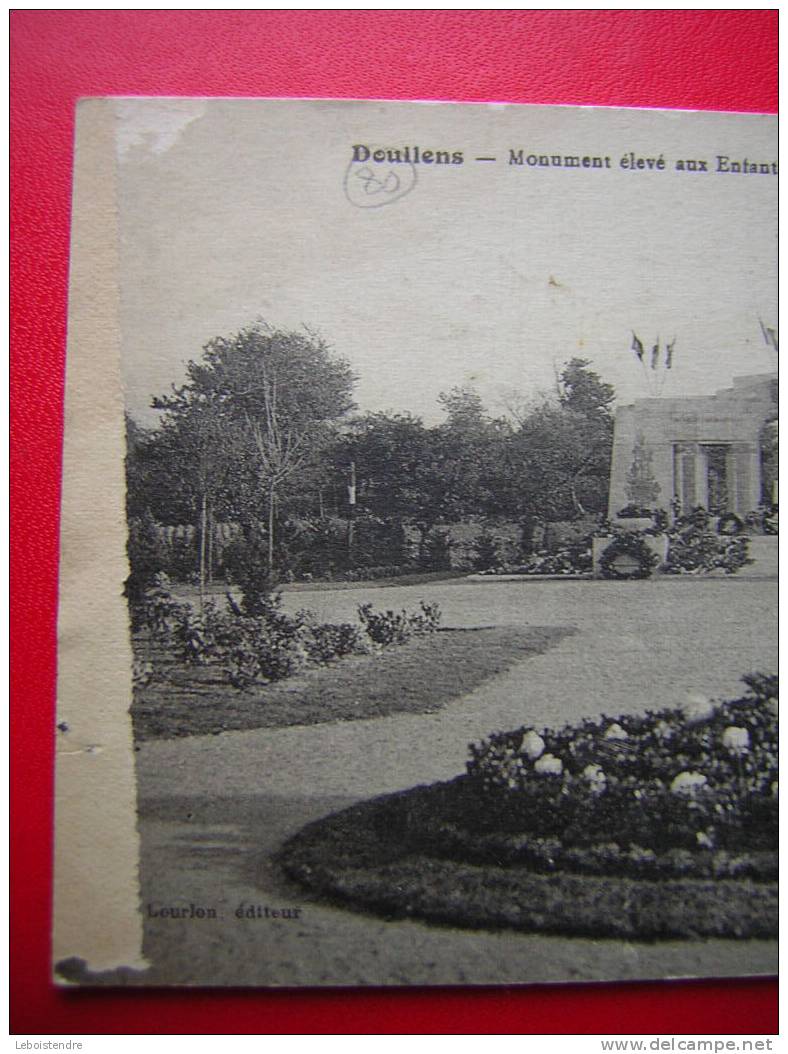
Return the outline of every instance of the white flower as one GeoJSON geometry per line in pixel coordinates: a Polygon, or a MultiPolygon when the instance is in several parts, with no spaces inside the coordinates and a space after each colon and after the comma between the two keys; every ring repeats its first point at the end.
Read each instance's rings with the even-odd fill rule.
{"type": "Polygon", "coordinates": [[[583,771],[583,775],[588,781],[590,785],[590,789],[593,794],[598,794],[603,792],[606,788],[607,780],[605,773],[598,764],[588,764],[583,771]]]}
{"type": "Polygon", "coordinates": [[[696,833],[696,840],[699,847],[713,849],[713,841],[707,833],[700,831],[696,833]]]}
{"type": "Polygon", "coordinates": [[[661,720],[655,725],[654,730],[655,734],[660,738],[669,738],[672,733],[671,727],[666,721],[661,720]]]}
{"type": "Polygon", "coordinates": [[[521,752],[531,760],[534,761],[540,757],[544,753],[545,743],[541,736],[535,730],[531,729],[524,735],[521,746],[521,752]]]}
{"type": "Polygon", "coordinates": [[[607,729],[604,735],[604,739],[619,741],[628,739],[628,734],[619,723],[612,723],[607,729]]]}
{"type": "Polygon", "coordinates": [[[534,766],[534,771],[544,775],[561,775],[563,771],[563,764],[560,758],[558,758],[551,754],[545,754],[537,760],[534,766]]]}
{"type": "Polygon", "coordinates": [[[750,739],[748,729],[736,726],[728,726],[724,731],[722,737],[722,744],[725,748],[734,753],[742,753],[746,752],[750,744],[750,739]]]}
{"type": "Polygon", "coordinates": [[[676,776],[671,783],[670,788],[671,792],[677,794],[692,795],[698,790],[705,785],[707,781],[706,776],[698,772],[683,771],[676,776]]]}
{"type": "Polygon", "coordinates": [[[689,692],[684,703],[681,708],[685,719],[689,724],[693,724],[701,722],[713,716],[717,705],[712,700],[698,692],[689,692]]]}

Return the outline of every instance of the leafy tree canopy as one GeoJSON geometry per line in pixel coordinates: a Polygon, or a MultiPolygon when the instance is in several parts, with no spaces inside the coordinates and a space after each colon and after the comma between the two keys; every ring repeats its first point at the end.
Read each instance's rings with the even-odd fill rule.
{"type": "Polygon", "coordinates": [[[612,385],[602,381],[599,375],[589,368],[591,364],[590,360],[574,358],[564,366],[559,378],[559,402],[565,408],[590,418],[597,417],[611,419],[613,403],[615,399],[615,390],[612,385]]]}
{"type": "Polygon", "coordinates": [[[187,383],[173,389],[171,393],[154,399],[153,406],[164,411],[166,419],[193,412],[201,404],[235,419],[244,418],[263,419],[266,411],[266,386],[275,386],[278,414],[292,428],[302,428],[310,423],[331,421],[340,418],[354,407],[352,395],[356,378],[347,362],[334,354],[322,337],[310,330],[288,331],[274,328],[264,323],[257,323],[228,338],[218,337],[207,343],[201,361],[187,363],[187,383]]]}

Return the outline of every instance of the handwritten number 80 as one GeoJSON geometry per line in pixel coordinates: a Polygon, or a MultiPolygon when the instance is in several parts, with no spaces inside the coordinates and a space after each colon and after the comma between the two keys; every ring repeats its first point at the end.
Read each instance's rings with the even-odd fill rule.
{"type": "Polygon", "coordinates": [[[354,173],[355,177],[362,183],[365,195],[388,194],[396,194],[400,188],[400,181],[399,177],[395,172],[390,170],[385,178],[380,178],[370,169],[366,167],[354,173]]]}

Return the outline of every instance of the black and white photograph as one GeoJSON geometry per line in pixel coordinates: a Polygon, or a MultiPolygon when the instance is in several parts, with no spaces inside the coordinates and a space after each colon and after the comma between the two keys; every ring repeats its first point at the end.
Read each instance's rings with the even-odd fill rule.
{"type": "Polygon", "coordinates": [[[311,100],[118,98],[84,100],[78,108],[66,398],[58,710],[57,820],[53,978],[62,985],[304,986],[483,985],[772,975],[777,972],[777,625],[778,513],[777,127],[775,116],[581,107],[311,100]]]}

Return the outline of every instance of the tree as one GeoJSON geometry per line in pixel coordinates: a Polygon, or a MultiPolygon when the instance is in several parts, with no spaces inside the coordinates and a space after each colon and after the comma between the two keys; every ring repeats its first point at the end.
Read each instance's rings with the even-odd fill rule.
{"type": "Polygon", "coordinates": [[[524,512],[536,513],[545,519],[552,520],[603,512],[607,500],[613,432],[612,404],[615,397],[614,389],[589,368],[589,360],[572,359],[559,374],[556,398],[547,399],[524,415],[514,439],[514,460],[519,462],[524,512]]]}
{"type": "Polygon", "coordinates": [[[446,512],[456,519],[504,512],[501,490],[501,469],[506,457],[506,449],[511,432],[509,424],[501,419],[494,420],[489,417],[477,392],[471,386],[461,386],[440,394],[439,401],[446,411],[446,421],[435,430],[437,447],[441,461],[440,475],[442,482],[446,512]]]}
{"type": "Polygon", "coordinates": [[[355,466],[356,490],[359,514],[383,520],[393,525],[417,522],[423,515],[425,507],[429,502],[429,482],[432,470],[433,454],[430,444],[430,434],[420,419],[408,414],[389,414],[380,412],[365,415],[351,422],[333,450],[335,489],[341,493],[347,483],[351,464],[355,466]]]}
{"type": "Polygon", "coordinates": [[[200,580],[203,585],[210,553],[210,526],[217,506],[244,523],[263,518],[267,522],[269,574],[274,564],[276,506],[310,463],[314,463],[331,434],[332,426],[353,407],[352,392],[355,378],[347,362],[333,354],[326,342],[310,330],[283,331],[259,322],[232,336],[212,339],[205,347],[201,361],[187,364],[187,382],[152,401],[163,413],[157,437],[160,451],[167,451],[173,486],[190,491],[193,514],[199,520],[200,548],[200,580]]]}
{"type": "Polygon", "coordinates": [[[477,393],[466,386],[440,395],[439,401],[446,411],[446,421],[427,429],[421,420],[408,414],[369,414],[352,422],[335,451],[337,480],[347,479],[348,465],[355,464],[359,510],[392,522],[407,523],[418,532],[420,558],[425,561],[435,527],[501,510],[502,503],[496,489],[511,428],[503,422],[490,420],[477,393]]]}
{"type": "Polygon", "coordinates": [[[565,365],[558,379],[558,398],[561,405],[567,409],[578,413],[591,420],[597,419],[612,427],[612,408],[615,398],[615,388],[611,385],[602,381],[598,374],[588,368],[591,364],[590,360],[575,358],[565,365]]]}
{"type": "Polygon", "coordinates": [[[278,397],[279,382],[276,372],[268,376],[264,363],[262,384],[264,413],[263,420],[246,416],[260,464],[262,478],[266,480],[268,492],[268,572],[272,573],[274,561],[275,508],[277,492],[313,456],[315,447],[311,441],[319,441],[319,432],[314,423],[305,420],[284,422],[279,410],[278,397]]]}
{"type": "Polygon", "coordinates": [[[441,392],[438,397],[438,401],[446,413],[446,421],[443,427],[458,432],[480,435],[485,432],[489,422],[482,400],[477,391],[470,385],[454,386],[447,392],[441,392]]]}

